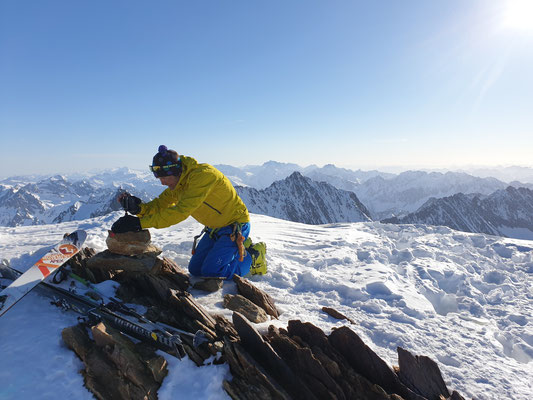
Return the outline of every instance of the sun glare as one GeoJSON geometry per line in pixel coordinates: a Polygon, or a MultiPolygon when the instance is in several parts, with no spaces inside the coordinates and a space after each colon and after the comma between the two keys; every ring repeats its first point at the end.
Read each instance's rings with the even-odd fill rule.
{"type": "Polygon", "coordinates": [[[533,0],[508,0],[505,11],[503,23],[506,28],[511,29],[533,31],[533,0]]]}

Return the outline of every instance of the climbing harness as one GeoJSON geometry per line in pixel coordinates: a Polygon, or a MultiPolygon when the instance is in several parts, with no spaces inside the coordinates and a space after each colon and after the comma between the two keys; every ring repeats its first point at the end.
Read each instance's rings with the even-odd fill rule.
{"type": "MultiPolygon", "coordinates": [[[[231,240],[236,243],[238,249],[239,255],[239,261],[242,262],[246,254],[246,250],[244,244],[245,239],[242,233],[242,223],[233,223],[232,226],[232,233],[229,235],[231,240]]],[[[218,233],[218,231],[223,228],[217,228],[211,229],[205,226],[199,235],[194,236],[193,245],[191,253],[193,255],[195,254],[198,242],[199,239],[207,232],[212,240],[218,240],[220,236],[218,233]]]]}
{"type": "Polygon", "coordinates": [[[239,223],[235,223],[233,226],[233,232],[230,236],[231,240],[236,243],[238,248],[239,254],[239,261],[242,262],[246,253],[246,252],[245,248],[243,244],[245,240],[244,235],[243,237],[241,230],[243,225],[239,223]]]}

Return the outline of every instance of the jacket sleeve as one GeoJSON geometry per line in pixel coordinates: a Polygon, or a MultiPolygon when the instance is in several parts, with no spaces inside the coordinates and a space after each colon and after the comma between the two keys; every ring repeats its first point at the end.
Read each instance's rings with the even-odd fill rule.
{"type": "Polygon", "coordinates": [[[167,208],[171,205],[176,201],[172,195],[171,189],[165,189],[158,197],[146,203],[142,203],[140,206],[142,210],[136,215],[140,218],[156,213],[161,210],[167,208]]]}
{"type": "Polygon", "coordinates": [[[177,199],[173,195],[173,191],[168,189],[163,192],[159,198],[154,200],[141,209],[142,216],[140,215],[141,226],[143,229],[152,227],[155,228],[165,228],[176,224],[188,218],[204,201],[216,183],[216,176],[210,173],[199,171],[193,171],[190,175],[189,180],[185,188],[177,188],[177,199]],[[165,194],[168,190],[169,193],[165,194]]]}

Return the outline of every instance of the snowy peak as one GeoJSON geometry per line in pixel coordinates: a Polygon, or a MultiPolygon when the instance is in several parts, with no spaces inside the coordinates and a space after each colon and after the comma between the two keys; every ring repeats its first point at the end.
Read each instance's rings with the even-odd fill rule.
{"type": "Polygon", "coordinates": [[[456,230],[481,233],[526,239],[533,239],[533,190],[525,188],[515,188],[510,186],[503,190],[499,190],[487,196],[476,194],[466,195],[461,193],[438,199],[431,199],[416,211],[401,218],[392,218],[382,221],[390,223],[410,223],[447,226],[456,230]]]}
{"type": "Polygon", "coordinates": [[[324,224],[338,222],[358,222],[370,220],[370,214],[354,193],[337,189],[333,186],[324,182],[316,182],[298,172],[295,172],[284,180],[275,182],[267,188],[262,190],[242,187],[236,187],[237,191],[247,206],[250,212],[260,214],[267,215],[282,219],[310,224],[324,224]]]}
{"type": "Polygon", "coordinates": [[[19,189],[0,186],[0,225],[5,226],[32,225],[43,223],[38,216],[45,211],[45,207],[41,201],[33,194],[23,188],[19,189]]]}
{"type": "Polygon", "coordinates": [[[274,161],[267,161],[263,165],[247,166],[241,168],[237,168],[225,165],[216,165],[215,167],[225,174],[236,186],[248,186],[260,189],[266,188],[274,182],[285,178],[295,171],[302,171],[305,169],[295,164],[287,163],[282,163],[274,161]]]}
{"type": "MultiPolygon", "coordinates": [[[[123,186],[99,186],[86,180],[71,182],[64,177],[58,175],[40,180],[34,183],[19,184],[16,186],[0,185],[0,225],[7,226],[31,225],[79,220],[103,215],[119,209],[119,205],[116,200],[118,193],[124,191],[123,186]]],[[[152,197],[144,190],[139,189],[135,191],[137,196],[144,200],[148,200],[152,197]]]]}
{"type": "Polygon", "coordinates": [[[437,198],[451,196],[457,193],[477,193],[487,195],[506,187],[506,184],[493,178],[479,178],[464,173],[450,172],[445,173],[418,171],[407,171],[387,180],[379,176],[370,179],[353,189],[362,201],[367,204],[373,214],[381,219],[405,215],[417,210],[432,197],[437,198]]]}

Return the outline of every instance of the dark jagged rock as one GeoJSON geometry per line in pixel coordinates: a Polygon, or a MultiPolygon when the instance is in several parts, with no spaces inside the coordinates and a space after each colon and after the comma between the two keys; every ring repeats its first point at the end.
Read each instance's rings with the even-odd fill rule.
{"type": "Polygon", "coordinates": [[[187,272],[185,271],[177,264],[169,258],[163,257],[162,259],[158,258],[156,264],[150,273],[154,275],[162,276],[163,277],[171,282],[181,290],[187,290],[190,284],[189,276],[187,272]]]}
{"type": "Polygon", "coordinates": [[[336,319],[342,320],[343,319],[348,320],[350,323],[355,324],[354,321],[344,315],[336,310],[332,308],[326,307],[322,307],[322,311],[323,311],[329,315],[336,319]]]}
{"type": "Polygon", "coordinates": [[[115,274],[111,271],[105,270],[91,270],[87,265],[89,260],[94,257],[98,253],[92,248],[84,247],[80,252],[70,259],[68,263],[71,267],[72,271],[76,274],[89,281],[93,283],[99,283],[108,280],[112,279],[115,274]]]}
{"type": "Polygon", "coordinates": [[[63,330],[62,337],[68,347],[75,351],[85,364],[85,369],[82,373],[87,388],[99,399],[105,400],[124,399],[157,399],[157,392],[167,372],[167,361],[162,357],[156,355],[154,350],[141,343],[135,344],[117,331],[102,322],[91,328],[94,341],[90,339],[87,330],[79,325],[63,330]]]}
{"type": "Polygon", "coordinates": [[[63,329],[62,334],[62,338],[66,345],[77,354],[80,359],[84,360],[89,352],[93,344],[87,333],[85,328],[81,325],[77,325],[63,329]]]}
{"type": "Polygon", "coordinates": [[[200,306],[188,292],[182,292],[171,290],[169,301],[170,304],[176,307],[176,312],[181,313],[189,317],[192,321],[196,321],[200,329],[205,328],[211,335],[216,336],[216,322],[214,318],[200,306]]]}
{"type": "Polygon", "coordinates": [[[304,384],[320,399],[331,398],[346,399],[343,390],[333,378],[329,374],[327,370],[315,356],[310,348],[296,342],[285,334],[281,334],[277,329],[271,329],[268,336],[268,340],[276,352],[301,379],[304,384]]]}
{"type": "Polygon", "coordinates": [[[223,278],[206,278],[202,280],[197,282],[193,285],[193,289],[195,289],[211,293],[213,293],[219,290],[223,287],[223,284],[225,279],[223,278]]]}
{"type": "Polygon", "coordinates": [[[463,396],[460,395],[457,391],[453,391],[451,396],[450,396],[449,400],[465,400],[463,396]]]}
{"type": "Polygon", "coordinates": [[[409,352],[398,346],[398,354],[399,368],[398,375],[401,381],[412,390],[420,394],[430,400],[436,399],[437,400],[442,396],[448,398],[450,394],[443,379],[440,371],[436,363],[428,357],[424,356],[414,356],[409,352]]]}
{"type": "Polygon", "coordinates": [[[402,397],[392,394],[388,394],[379,386],[355,371],[346,359],[329,343],[328,338],[322,330],[310,323],[304,323],[298,320],[290,320],[288,327],[288,335],[302,346],[309,347],[312,351],[314,356],[321,364],[342,389],[344,394],[347,399],[364,399],[375,400],[398,399],[402,397]]]}
{"type": "Polygon", "coordinates": [[[222,315],[215,315],[214,318],[216,322],[215,329],[218,338],[227,338],[232,341],[236,341],[240,340],[238,333],[231,322],[222,315]]]}
{"type": "Polygon", "coordinates": [[[115,280],[121,283],[120,289],[116,292],[123,300],[131,302],[141,302],[141,304],[148,305],[166,303],[169,296],[169,290],[186,290],[189,286],[189,277],[176,263],[166,258],[160,259],[156,257],[154,266],[149,273],[134,273],[125,271],[115,276],[115,280]]]}
{"type": "Polygon", "coordinates": [[[336,350],[346,358],[355,371],[383,388],[389,393],[394,393],[399,395],[406,399],[411,399],[422,400],[423,398],[415,393],[403,384],[393,370],[373,351],[366,345],[355,332],[346,327],[341,327],[333,331],[330,335],[328,340],[336,350]]]}
{"type": "Polygon", "coordinates": [[[255,359],[284,389],[293,399],[302,399],[311,400],[317,398],[309,388],[296,376],[292,370],[280,356],[275,351],[272,347],[243,316],[236,312],[233,312],[233,323],[241,339],[241,343],[243,347],[248,353],[253,354],[255,359]]]}
{"type": "Polygon", "coordinates": [[[240,313],[252,322],[257,323],[261,323],[267,321],[268,317],[265,311],[261,308],[246,298],[240,295],[225,294],[223,302],[224,307],[231,310],[236,311],[240,313]]]}
{"type": "Polygon", "coordinates": [[[255,304],[265,310],[267,314],[275,318],[279,318],[279,313],[272,298],[268,294],[254,286],[247,280],[235,274],[233,277],[234,282],[236,282],[238,291],[241,295],[248,299],[255,304]]]}
{"type": "Polygon", "coordinates": [[[257,361],[238,343],[225,338],[224,345],[226,359],[230,367],[233,377],[232,381],[224,381],[224,388],[230,397],[235,400],[289,400],[292,398],[263,367],[257,363],[257,361]]]}

